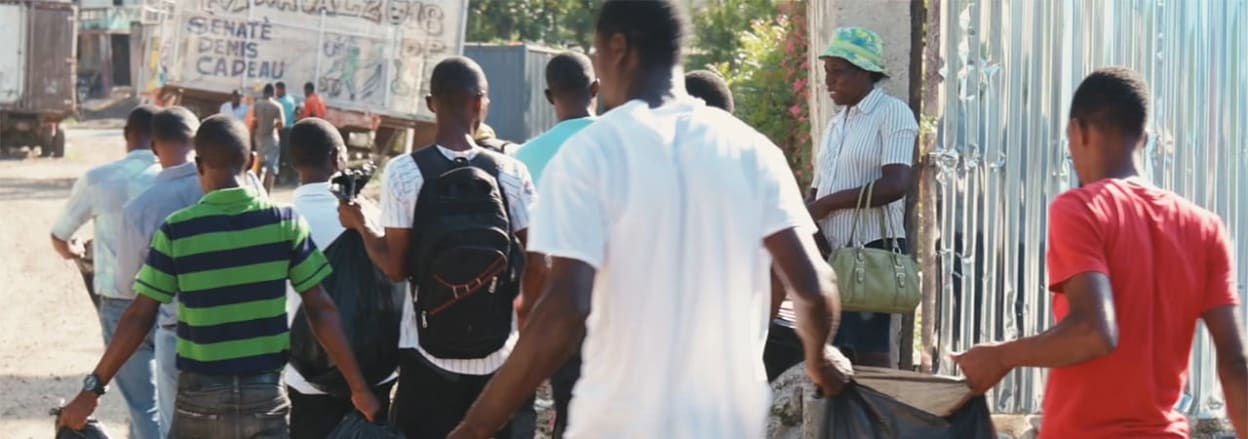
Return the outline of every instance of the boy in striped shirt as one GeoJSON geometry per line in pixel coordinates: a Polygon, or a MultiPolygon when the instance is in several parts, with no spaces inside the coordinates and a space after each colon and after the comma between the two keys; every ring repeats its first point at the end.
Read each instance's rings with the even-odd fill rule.
{"type": "Polygon", "coordinates": [[[351,386],[353,405],[372,421],[380,407],[361,374],[340,325],[337,308],[319,284],[332,270],[309,236],[308,226],[291,208],[276,206],[245,186],[245,174],[252,160],[246,127],[229,117],[215,116],[205,120],[195,135],[196,162],[205,195],[200,203],[172,214],[153,238],[149,255],[133,286],[139,296],[123,317],[120,328],[94,372],[85,379],[82,392],[62,411],[61,424],[80,430],[119,367],[134,351],[156,318],[159,305],[179,298],[177,367],[180,371],[175,415],[169,436],[180,438],[288,438],[288,403],[279,378],[289,349],[285,288],[287,280],[301,295],[312,329],[351,386]]]}

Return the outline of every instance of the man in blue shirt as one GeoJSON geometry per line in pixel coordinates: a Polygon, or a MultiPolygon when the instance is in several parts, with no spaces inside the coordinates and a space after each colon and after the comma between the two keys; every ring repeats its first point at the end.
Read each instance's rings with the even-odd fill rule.
{"type": "Polygon", "coordinates": [[[280,160],[279,167],[280,171],[278,175],[292,175],[288,171],[292,170],[290,155],[289,138],[290,130],[298,120],[298,105],[295,99],[287,93],[286,84],[280,81],[274,84],[275,88],[275,100],[282,109],[285,120],[285,127],[279,131],[280,160]]]}
{"type": "MultiPolygon", "coordinates": [[[[132,292],[119,290],[115,282],[117,267],[116,259],[124,204],[151,187],[159,169],[156,157],[151,150],[151,121],[157,108],[145,105],[137,107],[129,113],[124,130],[127,154],[123,159],[92,169],[75,183],[65,208],[52,229],[52,243],[57,252],[66,259],[83,258],[83,249],[71,243],[74,233],[89,220],[94,221],[94,290],[101,298],[99,313],[105,344],[110,343],[125,311],[136,297],[132,292]]],[[[130,413],[130,437],[141,439],[160,437],[159,432],[155,385],[151,371],[154,352],[153,335],[149,332],[132,357],[122,365],[116,377],[117,385],[125,399],[130,413]]]]}
{"type": "MultiPolygon", "coordinates": [[[[535,183],[539,183],[544,168],[569,138],[594,121],[595,100],[599,86],[591,61],[586,55],[573,52],[565,52],[554,57],[546,67],[547,90],[546,97],[553,106],[560,122],[549,130],[525,143],[516,153],[516,158],[527,166],[535,183]]],[[[580,375],[581,360],[578,353],[552,376],[551,381],[556,407],[555,439],[561,437],[567,424],[568,407],[573,386],[580,375]]],[[[516,308],[517,314],[521,321],[536,302],[541,291],[540,286],[544,264],[535,263],[547,261],[544,255],[531,255],[529,259],[532,270],[526,273],[522,296],[516,308]]]]}
{"type": "Polygon", "coordinates": [[[590,59],[581,53],[567,52],[555,56],[548,64],[545,72],[548,87],[545,93],[548,100],[554,107],[559,123],[546,132],[526,142],[516,154],[516,158],[527,166],[536,185],[540,183],[542,171],[567,139],[594,121],[595,117],[595,100],[599,86],[590,59]]]}

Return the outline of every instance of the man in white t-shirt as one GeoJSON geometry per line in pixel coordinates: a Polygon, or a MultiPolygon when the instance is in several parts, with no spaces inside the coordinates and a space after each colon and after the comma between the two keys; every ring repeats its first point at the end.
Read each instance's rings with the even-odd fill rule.
{"type": "MultiPolygon", "coordinates": [[[[322,250],[333,244],[346,229],[341,225],[338,215],[338,198],[330,191],[330,179],[345,164],[346,148],[340,134],[334,126],[321,119],[309,118],[297,123],[290,131],[292,163],[300,180],[300,185],[293,193],[293,208],[308,223],[312,240],[322,250]]],[[[335,397],[317,389],[295,370],[291,364],[286,365],[284,377],[291,403],[290,422],[290,438],[295,439],[320,439],[329,435],[345,415],[355,410],[350,398],[335,397]]],[[[384,416],[389,407],[391,390],[398,377],[396,373],[376,384],[373,390],[384,416]]],[[[288,323],[292,323],[301,305],[301,295],[288,286],[287,297],[288,323]]],[[[381,290],[369,293],[382,294],[381,290]]]]}
{"type": "Polygon", "coordinates": [[[774,263],[796,307],[810,374],[826,394],[838,394],[851,372],[847,361],[826,343],[839,313],[834,274],[820,259],[812,237],[815,228],[781,151],[763,136],[730,115],[684,94],[681,47],[688,27],[678,0],[613,0],[605,3],[598,18],[594,62],[601,81],[600,97],[611,110],[570,139],[544,171],[528,250],[552,257],[540,301],[528,316],[521,341],[451,438],[481,438],[493,433],[522,400],[569,357],[584,333],[582,378],[574,389],[567,438],[763,438],[770,397],[762,360],[770,303],[769,269],[774,263]]]}
{"type": "MultiPolygon", "coordinates": [[[[518,337],[512,312],[511,333],[496,352],[477,358],[441,358],[429,353],[420,340],[421,332],[414,306],[405,307],[399,386],[394,403],[397,417],[394,421],[410,439],[443,438],[455,427],[491,377],[512,351],[518,337]]],[[[513,158],[485,150],[472,139],[488,108],[488,86],[484,73],[474,61],[461,57],[451,57],[439,63],[434,69],[430,83],[431,94],[427,99],[429,107],[436,115],[436,144],[431,146],[448,161],[473,161],[483,154],[497,163],[498,172],[496,182],[503,193],[512,234],[524,243],[529,222],[529,207],[535,196],[535,189],[527,169],[513,158]]],[[[415,274],[408,261],[414,258],[413,234],[420,234],[423,230],[412,230],[423,201],[417,202],[424,183],[435,177],[423,175],[414,153],[393,158],[385,168],[382,184],[382,233],[367,226],[357,203],[343,204],[339,208],[342,225],[359,231],[363,235],[370,257],[392,280],[406,279],[415,274]]],[[[506,428],[498,437],[509,437],[511,432],[506,428]]],[[[422,313],[419,323],[424,325],[426,316],[422,313]]]]}
{"type": "Polygon", "coordinates": [[[242,93],[238,90],[234,90],[231,94],[231,99],[220,106],[219,113],[233,117],[240,121],[245,121],[247,117],[250,107],[242,101],[242,93]]]}

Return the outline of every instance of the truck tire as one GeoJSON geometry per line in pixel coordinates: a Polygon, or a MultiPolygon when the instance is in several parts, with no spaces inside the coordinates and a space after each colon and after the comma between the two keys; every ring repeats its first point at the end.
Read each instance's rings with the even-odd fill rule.
{"type": "Polygon", "coordinates": [[[54,134],[48,139],[43,142],[42,149],[42,153],[43,157],[62,158],[65,154],[65,150],[66,142],[64,129],[58,126],[54,134]]]}

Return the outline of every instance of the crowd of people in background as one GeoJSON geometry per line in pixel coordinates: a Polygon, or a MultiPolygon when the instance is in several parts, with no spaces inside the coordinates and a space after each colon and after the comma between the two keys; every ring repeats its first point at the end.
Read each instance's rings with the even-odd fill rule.
{"type": "MultiPolygon", "coordinates": [[[[864,28],[841,27],[821,56],[827,92],[841,108],[820,141],[813,184],[802,191],[779,147],[734,116],[733,96],[721,77],[709,71],[681,72],[687,24],[680,2],[608,0],[597,18],[593,57],[571,51],[554,57],[545,68],[546,94],[559,123],[521,146],[497,139],[484,126],[490,103],[488,80],[479,65],[465,57],[448,57],[433,68],[427,104],[436,117],[435,142],[389,160],[382,174],[380,204],[335,193],[331,179],[346,169],[347,147],[311,83],[301,109],[279,81],[248,106],[240,91],[204,121],[182,107],[137,107],[125,122],[126,158],[91,170],[75,184],[65,211],[52,230],[52,245],[67,260],[85,256],[72,235],[90,219],[95,225],[95,284],[106,351],[57,422],[70,429],[82,429],[111,382],[125,396],[133,438],[325,438],[349,415],[392,426],[406,438],[533,438],[535,390],[549,379],[555,402],[554,437],[597,438],[756,438],[764,436],[769,400],[768,380],[801,363],[823,396],[835,397],[853,377],[852,364],[895,367],[894,315],[843,311],[825,249],[857,244],[903,253],[909,251],[903,220],[918,126],[912,110],[877,85],[888,78],[880,36],[864,28]],[[357,253],[346,256],[409,288],[402,301],[396,370],[367,379],[344,331],[338,306],[322,284],[355,268],[330,262],[324,250],[348,239],[360,241],[357,253]],[[300,311],[350,391],[325,392],[288,365],[291,327],[300,311]],[[284,154],[299,177],[292,207],[269,200],[284,154]],[[853,225],[855,208],[881,209],[881,222],[853,225]]],[[[1039,336],[973,349],[956,357],[974,393],[986,392],[1014,367],[1052,367],[1041,437],[1182,437],[1187,423],[1174,408],[1184,384],[1195,322],[1203,321],[1214,337],[1230,420],[1241,435],[1248,434],[1248,379],[1227,230],[1216,216],[1136,177],[1133,156],[1144,142],[1149,103],[1145,86],[1135,72],[1113,67],[1091,74],[1073,97],[1068,135],[1082,187],[1058,198],[1053,206],[1049,266],[1058,324],[1039,336]]]]}

